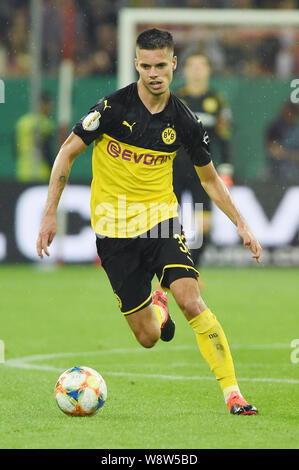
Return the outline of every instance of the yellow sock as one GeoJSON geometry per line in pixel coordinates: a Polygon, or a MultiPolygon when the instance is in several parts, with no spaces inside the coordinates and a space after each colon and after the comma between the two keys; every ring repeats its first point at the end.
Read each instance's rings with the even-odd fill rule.
{"type": "Polygon", "coordinates": [[[161,327],[162,324],[165,318],[165,314],[163,308],[157,305],[153,305],[153,306],[155,310],[160,327],[161,327]]]}
{"type": "Polygon", "coordinates": [[[195,332],[197,343],[201,353],[213,372],[223,392],[225,400],[227,399],[230,393],[234,391],[240,392],[235,375],[235,372],[232,358],[227,340],[223,330],[215,315],[208,309],[207,309],[194,318],[189,323],[195,332]]]}

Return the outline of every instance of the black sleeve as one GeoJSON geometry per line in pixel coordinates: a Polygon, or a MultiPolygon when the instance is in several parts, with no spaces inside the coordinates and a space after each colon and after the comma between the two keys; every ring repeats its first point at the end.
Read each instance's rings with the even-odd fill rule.
{"type": "Polygon", "coordinates": [[[192,161],[194,166],[204,166],[211,162],[211,157],[209,147],[209,137],[206,130],[203,128],[202,123],[198,121],[194,115],[189,121],[187,130],[185,132],[184,138],[183,145],[190,157],[192,161]]]}
{"type": "Polygon", "coordinates": [[[90,108],[89,112],[85,115],[76,123],[72,129],[73,132],[81,138],[86,145],[89,145],[97,138],[102,134],[108,131],[111,125],[112,121],[112,106],[109,105],[109,99],[104,98],[90,108]]]}

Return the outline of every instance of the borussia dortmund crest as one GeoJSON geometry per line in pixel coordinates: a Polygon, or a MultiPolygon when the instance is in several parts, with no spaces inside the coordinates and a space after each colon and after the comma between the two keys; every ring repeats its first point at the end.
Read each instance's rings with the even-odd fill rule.
{"type": "Polygon", "coordinates": [[[174,143],[176,139],[176,132],[173,128],[169,127],[168,127],[162,131],[162,139],[165,144],[169,145],[174,143]]]}

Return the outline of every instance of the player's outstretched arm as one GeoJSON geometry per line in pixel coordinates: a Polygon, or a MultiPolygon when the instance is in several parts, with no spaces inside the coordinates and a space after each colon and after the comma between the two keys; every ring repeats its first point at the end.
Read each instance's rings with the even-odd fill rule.
{"type": "Polygon", "coordinates": [[[226,186],[217,173],[212,162],[202,167],[195,166],[195,169],[203,187],[208,194],[215,203],[232,221],[236,225],[239,236],[242,238],[244,246],[249,248],[257,262],[260,263],[260,258],[262,249],[255,235],[252,233],[243,217],[242,217],[234,203],[229,191],[226,186]]]}
{"type": "Polygon", "coordinates": [[[36,246],[38,255],[42,260],[43,256],[43,252],[48,256],[50,255],[48,249],[56,233],[57,228],[56,211],[62,192],[67,182],[68,178],[74,159],[87,147],[77,134],[71,133],[59,150],[52,169],[50,179],[46,204],[40,227],[36,246]]]}

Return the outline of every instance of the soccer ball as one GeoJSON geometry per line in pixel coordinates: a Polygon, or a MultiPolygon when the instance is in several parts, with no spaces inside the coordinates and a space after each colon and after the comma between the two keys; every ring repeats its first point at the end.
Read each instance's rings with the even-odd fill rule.
{"type": "Polygon", "coordinates": [[[96,371],[88,367],[83,366],[81,367],[74,367],[67,370],[61,374],[56,383],[54,390],[54,395],[59,408],[66,414],[74,416],[85,416],[95,414],[99,409],[103,407],[107,397],[107,389],[106,384],[102,376],[96,371]]]}

